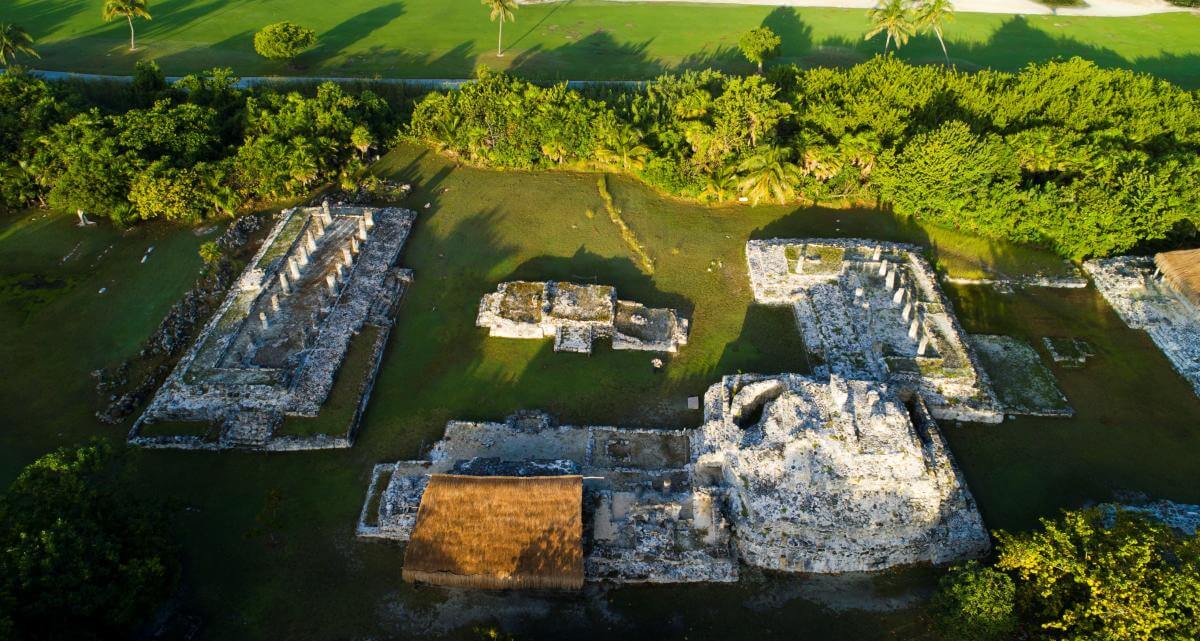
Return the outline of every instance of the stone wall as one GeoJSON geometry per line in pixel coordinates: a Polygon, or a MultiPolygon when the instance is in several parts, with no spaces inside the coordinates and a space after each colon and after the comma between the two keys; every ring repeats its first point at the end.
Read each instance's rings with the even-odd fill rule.
{"type": "Polygon", "coordinates": [[[281,218],[215,314],[130,431],[129,443],[145,447],[197,449],[241,448],[280,451],[350,447],[377,372],[396,307],[412,278],[411,272],[395,266],[416,214],[410,210],[337,207],[288,210],[281,218]],[[354,336],[368,323],[378,328],[354,416],[341,433],[304,437],[276,434],[285,416],[316,417],[328,396],[354,336]],[[153,435],[153,424],[163,421],[210,423],[220,426],[218,438],[153,435]]]}

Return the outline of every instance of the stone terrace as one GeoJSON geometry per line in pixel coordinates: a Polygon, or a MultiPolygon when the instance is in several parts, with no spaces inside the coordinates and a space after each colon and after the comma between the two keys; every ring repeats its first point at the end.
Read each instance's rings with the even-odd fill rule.
{"type": "Polygon", "coordinates": [[[614,287],[601,285],[581,285],[565,282],[536,282],[516,281],[499,284],[496,292],[483,295],[476,323],[480,327],[487,327],[491,337],[538,339],[554,337],[554,351],[591,353],[593,341],[598,338],[612,338],[613,349],[675,352],[687,342],[688,322],[674,310],[662,308],[649,308],[634,302],[618,300],[614,287]]]}
{"type": "Polygon", "coordinates": [[[1173,366],[1193,387],[1200,396],[1200,315],[1194,306],[1173,289],[1163,284],[1151,257],[1126,256],[1085,262],[1084,268],[1092,277],[1096,287],[1129,327],[1146,331],[1171,362],[1173,366]]]}
{"type": "Polygon", "coordinates": [[[816,375],[891,382],[904,394],[919,393],[935,418],[994,423],[1003,420],[990,386],[934,278],[933,272],[914,246],[856,239],[773,239],[748,241],[746,249],[750,278],[757,303],[791,306],[816,375]]]}
{"type": "Polygon", "coordinates": [[[139,446],[196,449],[246,448],[272,450],[313,449],[350,446],[386,340],[395,308],[411,279],[411,272],[394,266],[416,216],[411,210],[327,206],[283,211],[274,229],[189,351],[183,357],[129,433],[129,442],[139,446]],[[363,384],[359,410],[344,434],[294,437],[275,435],[285,416],[314,417],[320,412],[352,340],[367,323],[379,327],[371,357],[372,368],[363,384]],[[162,422],[198,422],[218,425],[219,438],[155,435],[152,426],[162,422]]]}

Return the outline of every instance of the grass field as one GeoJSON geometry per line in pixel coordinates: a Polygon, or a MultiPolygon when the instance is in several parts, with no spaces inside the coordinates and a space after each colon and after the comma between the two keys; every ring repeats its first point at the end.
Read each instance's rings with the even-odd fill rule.
{"type": "MultiPolygon", "coordinates": [[[[632,180],[610,178],[613,200],[656,263],[653,279],[641,273],[612,222],[602,213],[594,174],[495,172],[457,167],[423,148],[402,147],[385,158],[378,171],[417,185],[406,204],[420,213],[401,262],[416,275],[397,319],[357,445],[349,450],[278,455],[137,451],[143,491],[174,501],[185,558],[184,610],[200,615],[204,639],[477,638],[471,627],[497,625],[522,632],[517,638],[660,638],[794,639],[798,629],[809,639],[927,639],[924,625],[912,605],[929,585],[928,570],[846,579],[852,586],[813,577],[751,576],[737,586],[637,587],[567,596],[463,594],[411,587],[400,580],[401,549],[356,541],[353,531],[373,464],[416,456],[442,434],[446,419],[498,419],[519,408],[549,409],[564,421],[627,425],[695,426],[700,417],[684,403],[726,373],[802,369],[801,346],[789,311],[751,305],[743,253],[746,239],[785,236],[863,236],[936,246],[930,258],[957,275],[1047,269],[1059,262],[1047,253],[907,224],[879,211],[739,206],[714,209],[663,199],[632,180]],[[612,283],[623,298],[682,309],[692,320],[691,341],[654,375],[647,354],[612,351],[605,343],[591,356],[552,353],[550,342],[491,339],[473,324],[480,294],[513,277],[612,283]]],[[[1052,369],[1078,412],[1075,419],[1018,419],[996,426],[944,426],[987,522],[993,528],[1026,528],[1040,516],[1123,490],[1200,503],[1194,463],[1200,453],[1200,402],[1144,333],[1128,330],[1093,290],[1027,290],[1004,296],[986,288],[962,287],[949,292],[968,331],[1012,334],[1038,346],[1042,335],[1084,337],[1098,353],[1083,370],[1052,369]]],[[[125,429],[96,424],[90,371],[132,353],[198,273],[197,245],[210,237],[155,224],[122,233],[102,225],[80,230],[69,217],[36,213],[0,222],[0,485],[41,452],[96,436],[120,439],[125,429]],[[146,264],[138,262],[149,245],[157,247],[146,264]]]]}
{"type": "MultiPolygon", "coordinates": [[[[138,58],[156,58],[168,73],[175,74],[226,65],[242,75],[317,75],[452,78],[468,77],[478,63],[542,79],[643,79],[671,70],[709,66],[744,72],[752,69],[736,50],[736,39],[745,30],[765,23],[782,36],[782,60],[807,64],[844,64],[860,61],[882,49],[882,41],[862,42],[868,20],[861,10],[696,4],[641,4],[578,0],[520,7],[516,23],[505,25],[505,57],[496,57],[496,27],[477,0],[347,0],[330,4],[287,0],[162,0],[150,2],[153,21],[138,21],[139,52],[128,53],[128,28],[124,21],[102,22],[98,0],[16,0],[3,11],[3,20],[23,25],[37,40],[43,59],[32,64],[44,69],[128,74],[138,58]],[[253,51],[252,36],[263,25],[285,18],[316,29],[320,44],[299,59],[300,70],[262,59],[253,51]]],[[[1106,66],[1126,67],[1159,75],[1188,87],[1200,86],[1200,14],[1175,13],[1133,18],[1109,18],[959,14],[946,30],[952,62],[965,70],[986,67],[1008,70],[1059,56],[1081,55],[1106,66]]],[[[902,49],[901,57],[915,62],[942,61],[936,40],[921,36],[902,49]]]]}

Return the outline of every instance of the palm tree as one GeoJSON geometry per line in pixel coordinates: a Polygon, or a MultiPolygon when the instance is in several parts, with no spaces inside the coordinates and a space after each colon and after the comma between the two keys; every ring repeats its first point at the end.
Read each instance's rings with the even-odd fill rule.
{"type": "Polygon", "coordinates": [[[515,11],[517,7],[515,0],[481,0],[481,4],[490,8],[490,17],[493,22],[499,20],[499,29],[497,57],[503,57],[502,42],[502,38],[503,24],[507,21],[515,21],[515,11]]]}
{"type": "Polygon", "coordinates": [[[895,40],[898,50],[915,33],[916,29],[912,19],[911,12],[906,4],[906,0],[880,0],[879,4],[868,12],[873,25],[871,30],[865,35],[865,40],[869,40],[884,31],[887,35],[884,52],[886,53],[892,41],[895,40]]]}
{"type": "Polygon", "coordinates": [[[784,205],[796,192],[796,186],[802,178],[802,170],[792,161],[793,153],[792,148],[764,145],[755,149],[753,153],[739,164],[738,169],[742,176],[737,186],[740,192],[749,198],[756,206],[762,199],[771,198],[784,205]]]}
{"type": "Polygon", "coordinates": [[[643,142],[643,136],[641,132],[629,125],[622,125],[614,128],[606,138],[603,146],[596,151],[596,158],[602,162],[613,164],[627,170],[632,169],[639,170],[644,167],[646,158],[650,155],[651,151],[643,142]]]}
{"type": "Polygon", "coordinates": [[[951,0],[924,0],[916,9],[916,25],[920,30],[932,30],[939,41],[948,65],[949,63],[948,53],[944,42],[942,30],[945,23],[951,21],[954,15],[954,8],[951,0]]]}
{"type": "Polygon", "coordinates": [[[136,44],[132,17],[139,17],[148,20],[152,19],[147,6],[147,0],[105,0],[102,12],[102,16],[105,21],[110,21],[119,16],[126,17],[130,30],[130,51],[136,51],[136,44]]]}
{"type": "Polygon", "coordinates": [[[0,23],[0,63],[7,67],[15,58],[19,52],[36,58],[40,57],[32,47],[34,40],[24,29],[14,24],[0,23]]]}
{"type": "Polygon", "coordinates": [[[701,200],[707,203],[714,202],[719,203],[729,200],[733,191],[737,186],[737,177],[731,165],[721,164],[712,174],[708,176],[704,185],[698,195],[701,200]]]}

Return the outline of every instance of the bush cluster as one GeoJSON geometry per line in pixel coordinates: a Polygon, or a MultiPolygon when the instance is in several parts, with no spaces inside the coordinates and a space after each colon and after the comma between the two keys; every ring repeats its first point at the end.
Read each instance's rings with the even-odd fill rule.
{"type": "Polygon", "coordinates": [[[541,87],[500,74],[483,72],[478,81],[444,94],[432,94],[417,106],[407,134],[477,164],[494,167],[590,166],[629,172],[674,195],[716,203],[735,199],[886,202],[899,214],[991,237],[1044,244],[1072,258],[1112,255],[1148,242],[1192,236],[1200,213],[1200,102],[1196,94],[1144,74],[1102,68],[1081,59],[1033,65],[1016,74],[985,71],[970,74],[935,66],[911,66],[887,56],[848,69],[774,67],[766,78],[730,76],[710,70],[665,76],[643,86],[575,91],[562,86],[541,87]]]}
{"type": "Polygon", "coordinates": [[[103,109],[68,85],[53,84],[16,72],[0,77],[0,208],[12,209],[34,204],[107,217],[120,224],[154,218],[193,223],[215,215],[233,215],[250,201],[279,199],[299,195],[318,184],[361,172],[363,142],[388,137],[396,126],[389,105],[366,89],[354,95],[333,83],[320,84],[311,95],[265,89],[241,90],[228,69],[190,76],[168,86],[154,65],[142,66],[120,107],[103,109]]]}

